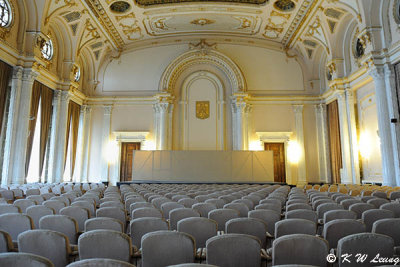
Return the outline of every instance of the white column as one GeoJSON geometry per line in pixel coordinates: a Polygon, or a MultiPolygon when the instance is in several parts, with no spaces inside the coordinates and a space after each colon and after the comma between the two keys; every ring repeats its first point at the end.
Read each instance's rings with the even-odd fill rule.
{"type": "Polygon", "coordinates": [[[169,120],[169,108],[170,104],[168,103],[158,103],[159,115],[159,137],[160,135],[159,142],[159,149],[162,150],[167,150],[168,148],[168,144],[169,126],[168,128],[169,120]]]}
{"type": "Polygon", "coordinates": [[[252,131],[251,123],[251,119],[252,105],[248,104],[244,111],[245,112],[244,115],[244,137],[243,142],[244,140],[243,149],[245,150],[249,150],[249,140],[251,136],[251,129],[252,131]]]}
{"type": "Polygon", "coordinates": [[[322,182],[328,183],[331,181],[331,177],[329,157],[329,151],[327,131],[326,108],[326,104],[316,104],[315,107],[317,138],[318,154],[319,162],[318,167],[319,165],[319,175],[322,182]]]}
{"type": "Polygon", "coordinates": [[[156,148],[158,150],[167,150],[172,148],[172,125],[173,103],[173,98],[170,94],[166,93],[167,94],[160,94],[155,96],[158,101],[153,105],[155,120],[154,118],[155,125],[154,130],[155,128],[155,132],[156,148]]]}
{"type": "Polygon", "coordinates": [[[233,146],[233,150],[244,150],[248,148],[248,125],[247,121],[248,117],[251,107],[247,102],[248,96],[247,94],[235,94],[232,97],[232,128],[233,146]]]}
{"type": "Polygon", "coordinates": [[[299,146],[301,155],[298,164],[298,176],[297,183],[298,185],[302,185],[307,183],[306,174],[306,163],[305,158],[304,139],[303,118],[303,105],[293,105],[293,109],[295,117],[295,122],[296,140],[299,146]]]}
{"type": "Polygon", "coordinates": [[[56,161],[55,159],[56,155],[56,148],[58,140],[57,141],[58,131],[59,131],[58,126],[60,111],[61,95],[61,91],[59,90],[55,90],[53,94],[52,111],[52,117],[50,135],[50,143],[48,164],[47,177],[47,183],[51,183],[55,182],[55,171],[56,165],[55,167],[56,161]]]}
{"type": "Polygon", "coordinates": [[[13,183],[18,184],[22,184],[26,182],[25,171],[26,154],[29,119],[30,108],[32,93],[32,86],[34,81],[38,74],[31,69],[24,69],[22,76],[22,82],[20,87],[20,91],[18,107],[18,112],[14,113],[14,119],[16,123],[16,130],[11,138],[14,138],[14,142],[13,151],[11,151],[11,157],[9,168],[11,168],[11,172],[9,174],[13,183]]]}
{"type": "Polygon", "coordinates": [[[154,123],[153,132],[154,130],[153,137],[155,144],[156,149],[159,150],[160,138],[159,120],[159,113],[160,115],[158,104],[157,106],[157,103],[153,105],[154,123]]]}
{"type": "Polygon", "coordinates": [[[91,121],[92,107],[88,106],[86,106],[85,111],[85,116],[84,129],[85,129],[84,133],[83,144],[82,161],[81,176],[82,174],[81,181],[84,182],[89,182],[88,177],[88,171],[90,144],[91,125],[91,121]]]}
{"type": "Polygon", "coordinates": [[[378,124],[380,143],[382,160],[382,164],[383,184],[389,186],[396,186],[396,182],[395,163],[394,158],[392,137],[390,121],[390,117],[388,107],[388,102],[386,88],[384,68],[381,66],[375,66],[370,72],[375,84],[375,89],[377,105],[378,124]]]}
{"type": "Polygon", "coordinates": [[[349,136],[350,146],[351,169],[352,175],[352,184],[360,184],[360,174],[358,146],[357,132],[356,123],[355,109],[354,104],[354,95],[352,89],[346,89],[345,94],[346,94],[347,116],[349,136]]]}
{"type": "Polygon", "coordinates": [[[87,105],[83,105],[81,108],[80,121],[77,146],[78,148],[77,153],[77,157],[75,170],[74,179],[77,182],[88,182],[87,175],[88,154],[89,148],[90,119],[91,117],[91,107],[87,105]]]}
{"type": "Polygon", "coordinates": [[[342,157],[341,182],[342,183],[349,184],[353,183],[352,173],[351,154],[351,148],[348,118],[347,104],[345,92],[339,90],[337,93],[338,108],[340,128],[341,149],[342,157]]]}
{"type": "Polygon", "coordinates": [[[391,123],[392,146],[393,148],[393,158],[395,170],[396,186],[400,186],[400,129],[399,106],[397,92],[396,88],[395,71],[393,65],[384,65],[385,75],[385,81],[387,97],[388,105],[388,109],[390,118],[397,119],[397,123],[391,123]]]}
{"type": "Polygon", "coordinates": [[[67,148],[65,147],[66,143],[68,108],[70,96],[68,91],[61,91],[59,104],[57,112],[54,117],[52,123],[52,130],[57,127],[57,129],[54,133],[55,138],[53,139],[55,143],[53,147],[54,151],[53,161],[49,161],[50,164],[52,164],[51,177],[52,182],[62,182],[65,166],[65,151],[67,148]],[[55,118],[58,121],[54,121],[55,118]]]}
{"type": "Polygon", "coordinates": [[[109,181],[109,163],[107,157],[107,149],[109,145],[110,140],[111,120],[112,109],[112,105],[105,105],[103,106],[104,110],[103,117],[102,139],[102,154],[101,175],[101,181],[109,181]]]}
{"type": "Polygon", "coordinates": [[[13,158],[14,153],[15,149],[15,137],[17,129],[17,124],[18,112],[21,90],[22,83],[23,67],[15,67],[13,70],[12,82],[11,83],[10,102],[9,111],[7,119],[7,127],[5,139],[4,156],[3,154],[2,185],[12,184],[12,178],[13,158]]]}

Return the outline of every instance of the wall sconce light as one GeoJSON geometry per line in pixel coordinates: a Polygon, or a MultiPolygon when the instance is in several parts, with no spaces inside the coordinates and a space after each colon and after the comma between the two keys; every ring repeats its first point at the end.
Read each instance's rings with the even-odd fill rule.
{"type": "Polygon", "coordinates": [[[361,157],[368,160],[371,154],[372,140],[368,132],[365,131],[361,133],[359,137],[359,151],[361,155],[361,157]]]}
{"type": "Polygon", "coordinates": [[[302,155],[301,149],[300,146],[297,141],[292,140],[288,142],[288,149],[287,147],[288,158],[289,162],[293,164],[297,164],[299,162],[302,155]]]}
{"type": "Polygon", "coordinates": [[[118,144],[116,140],[110,140],[106,145],[105,154],[103,155],[108,163],[110,164],[114,164],[117,160],[118,156],[118,144]]]}
{"type": "Polygon", "coordinates": [[[259,140],[254,140],[249,142],[249,150],[252,151],[262,151],[264,150],[263,143],[259,140]]]}
{"type": "Polygon", "coordinates": [[[156,150],[156,146],[154,141],[152,140],[147,140],[143,141],[143,147],[142,145],[141,150],[149,151],[156,150]]]}

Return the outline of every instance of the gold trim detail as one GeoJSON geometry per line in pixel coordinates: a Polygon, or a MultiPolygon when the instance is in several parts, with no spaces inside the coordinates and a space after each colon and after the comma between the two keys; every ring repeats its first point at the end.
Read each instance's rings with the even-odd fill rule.
{"type": "Polygon", "coordinates": [[[122,48],[125,44],[122,38],[109,16],[108,16],[106,11],[101,4],[100,1],[94,0],[85,0],[86,3],[99,20],[99,22],[103,25],[115,44],[118,48],[122,48]]]}

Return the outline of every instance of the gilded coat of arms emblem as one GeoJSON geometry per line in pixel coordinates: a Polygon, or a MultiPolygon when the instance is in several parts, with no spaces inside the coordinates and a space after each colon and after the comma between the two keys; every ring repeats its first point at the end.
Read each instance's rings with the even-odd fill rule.
{"type": "Polygon", "coordinates": [[[205,119],[209,118],[210,113],[209,115],[210,106],[209,101],[196,101],[196,117],[200,119],[205,119]]]}

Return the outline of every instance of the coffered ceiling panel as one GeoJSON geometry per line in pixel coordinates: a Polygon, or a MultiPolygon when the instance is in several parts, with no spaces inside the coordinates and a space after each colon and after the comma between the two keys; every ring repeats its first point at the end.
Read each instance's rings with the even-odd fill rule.
{"type": "Polygon", "coordinates": [[[260,28],[261,20],[259,16],[243,15],[221,14],[215,13],[195,13],[191,14],[186,14],[171,16],[155,16],[144,20],[144,23],[148,34],[153,35],[160,35],[184,33],[203,32],[220,32],[244,34],[248,35],[257,33],[260,28]]]}

